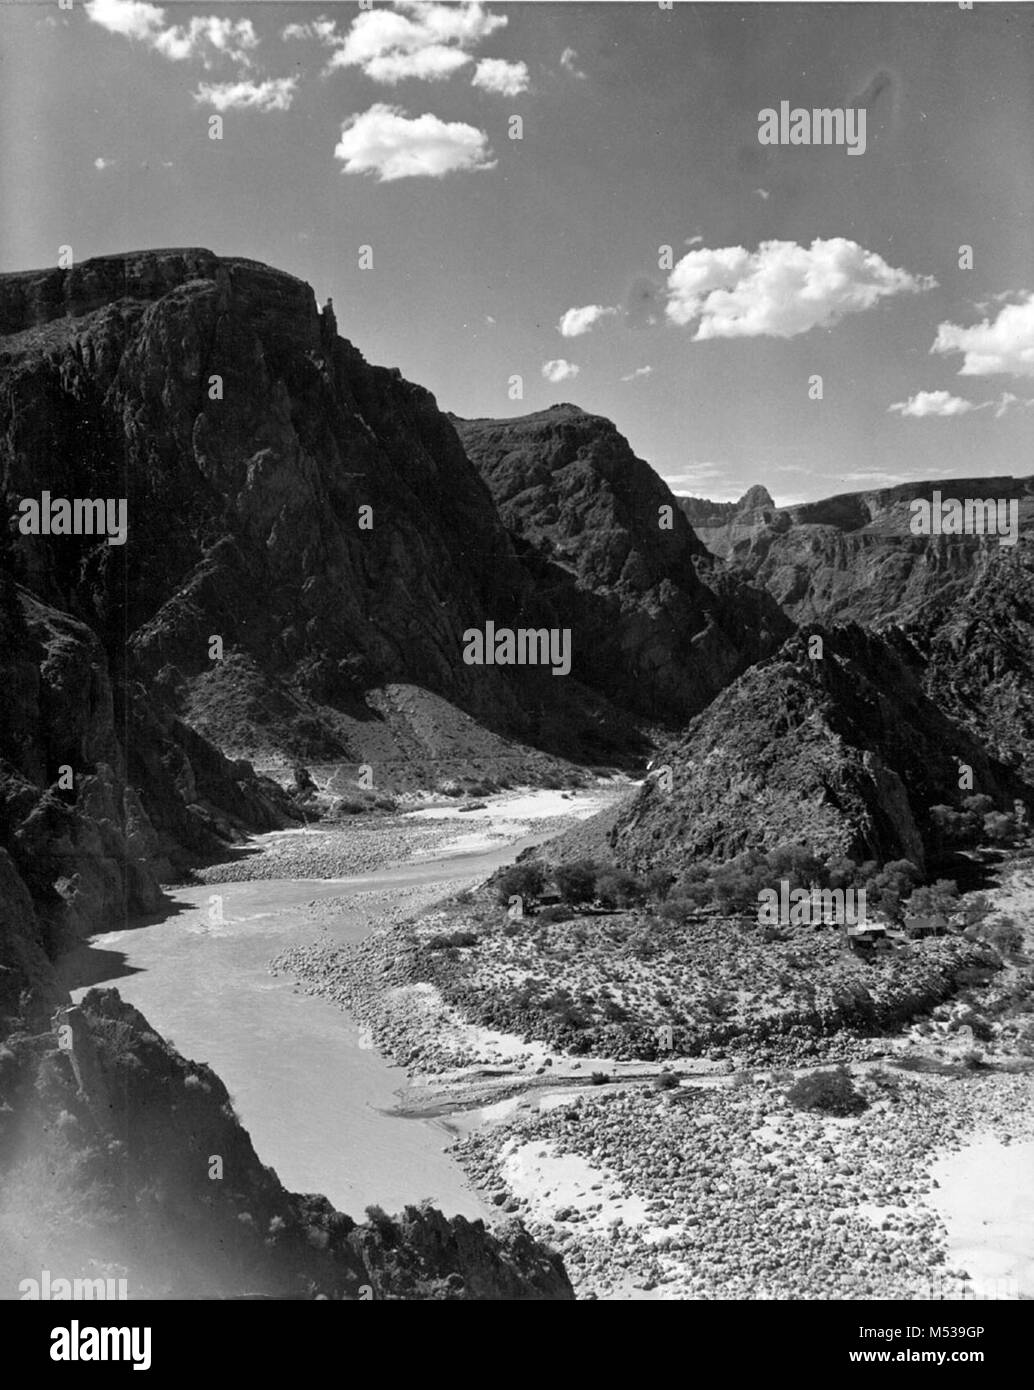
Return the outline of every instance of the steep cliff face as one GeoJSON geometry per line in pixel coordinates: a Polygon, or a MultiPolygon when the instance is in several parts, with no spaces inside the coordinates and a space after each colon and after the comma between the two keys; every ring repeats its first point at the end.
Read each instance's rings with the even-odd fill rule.
{"type": "Polygon", "coordinates": [[[48,491],[54,496],[127,497],[130,539],[122,548],[91,538],[17,537],[24,581],[37,593],[96,625],[113,654],[127,637],[135,666],[149,678],[211,674],[210,637],[221,636],[225,651],[249,654],[265,674],[295,677],[318,699],[349,698],[376,681],[410,679],[474,709],[520,719],[520,705],[501,673],[463,665],[461,632],[490,616],[501,623],[516,617],[530,589],[483,487],[428,393],[364,362],[350,345],[328,335],[307,285],[256,263],[192,251],[144,254],[88,263],[77,271],[7,277],[0,285],[0,321],[5,327],[0,423],[2,485],[8,502],[48,491]],[[360,506],[373,509],[360,530],[360,506]]]}
{"type": "Polygon", "coordinates": [[[920,655],[900,632],[877,636],[850,625],[794,635],[774,658],[747,671],[657,757],[655,766],[670,768],[672,789],[665,792],[659,776],[651,779],[615,822],[610,841],[619,861],[639,869],[656,865],[683,870],[697,857],[724,861],[747,848],[768,849],[801,841],[821,856],[847,855],[856,860],[909,858],[923,870],[933,804],[958,804],[960,763],[973,768],[973,787],[1007,810],[1026,789],[965,727],[946,717],[922,691],[924,668],[920,655]],[[809,640],[819,634],[824,644],[821,660],[809,656],[809,640]]]}
{"type": "Polygon", "coordinates": [[[0,672],[6,696],[0,722],[0,843],[30,893],[43,943],[52,955],[77,937],[118,926],[130,915],[154,911],[162,900],[159,885],[196,858],[216,852],[248,831],[287,825],[295,812],[290,800],[273,782],[258,779],[248,766],[233,764],[195,732],[158,706],[139,684],[117,691],[103,644],[87,624],[9,585],[0,604],[0,672]]]}
{"type": "Polygon", "coordinates": [[[1015,769],[1029,783],[1034,785],[1034,549],[1028,540],[1012,551],[991,547],[975,569],[968,590],[946,611],[927,616],[909,628],[910,636],[927,658],[924,687],[939,706],[966,726],[996,756],[1015,769]]]}
{"type": "Polygon", "coordinates": [[[767,596],[742,583],[711,584],[709,557],[667,486],[632,450],[610,421],[566,403],[514,420],[453,420],[467,453],[483,476],[525,564],[573,636],[576,672],[582,680],[650,718],[679,721],[697,712],[746,665],[771,651],[790,629],[767,596]]]}

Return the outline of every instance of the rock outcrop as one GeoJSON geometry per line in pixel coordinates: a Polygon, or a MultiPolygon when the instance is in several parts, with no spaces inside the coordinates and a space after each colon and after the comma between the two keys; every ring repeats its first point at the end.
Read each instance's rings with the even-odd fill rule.
{"type": "Polygon", "coordinates": [[[753,535],[771,520],[776,510],[776,505],[767,489],[761,485],[754,485],[738,501],[721,503],[690,496],[679,496],[679,503],[683,513],[704,545],[714,554],[725,557],[738,542],[753,535]]]}
{"type": "Polygon", "coordinates": [[[286,1193],[273,1170],[262,1165],[235,1115],[224,1085],[209,1067],[187,1061],[150,1029],[145,1018],[110,990],[92,990],[77,1008],[59,1010],[50,1030],[12,1035],[0,1052],[0,1296],[14,1299],[20,1279],[46,1268],[65,1277],[125,1277],[130,1298],[231,1298],[236,1297],[506,1300],[573,1299],[560,1258],[532,1240],[517,1221],[490,1232],[481,1222],[447,1218],[429,1206],[409,1207],[396,1218],[371,1208],[365,1225],[334,1209],[323,1196],[286,1193]]]}

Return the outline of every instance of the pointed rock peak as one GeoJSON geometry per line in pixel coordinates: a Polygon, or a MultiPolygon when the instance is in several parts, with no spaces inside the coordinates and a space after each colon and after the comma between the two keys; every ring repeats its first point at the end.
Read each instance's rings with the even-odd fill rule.
{"type": "Polygon", "coordinates": [[[768,490],[762,485],[754,485],[742,496],[736,505],[738,511],[752,510],[762,508],[775,508],[776,504],[768,490]]]}

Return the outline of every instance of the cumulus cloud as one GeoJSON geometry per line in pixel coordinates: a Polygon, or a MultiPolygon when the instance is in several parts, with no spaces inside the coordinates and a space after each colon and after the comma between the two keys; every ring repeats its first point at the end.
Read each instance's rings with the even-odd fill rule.
{"type": "Polygon", "coordinates": [[[581,307],[570,308],[562,316],[557,326],[559,333],[565,337],[577,337],[587,332],[602,319],[620,313],[617,308],[594,304],[581,307]]]}
{"type": "Polygon", "coordinates": [[[560,58],[561,66],[575,78],[584,80],[587,76],[585,72],[580,70],[577,65],[577,53],[572,47],[566,47],[562,52],[560,58]]]}
{"type": "Polygon", "coordinates": [[[479,61],[472,80],[472,85],[488,92],[509,97],[517,96],[528,89],[530,82],[529,70],[525,62],[509,62],[503,59],[487,58],[479,61]]]}
{"type": "Polygon", "coordinates": [[[649,376],[653,370],[652,366],[646,365],[635,369],[630,373],[619,378],[623,382],[629,382],[649,376]]]}
{"type": "Polygon", "coordinates": [[[764,336],[790,338],[816,327],[829,327],[847,314],[868,309],[884,298],[926,290],[936,285],[935,279],[891,267],[878,255],[845,238],[815,239],[808,248],[789,241],[766,240],[753,253],[740,246],[692,250],[680,259],[668,277],[667,315],[675,324],[686,325],[698,320],[694,341],[721,338],[764,336]]]}
{"type": "Polygon", "coordinates": [[[94,166],[98,171],[102,171],[112,166],[115,161],[98,156],[94,161],[94,166]]]}
{"type": "Polygon", "coordinates": [[[167,25],[165,8],[138,0],[87,0],[85,8],[88,18],[110,32],[145,43],[174,62],[200,55],[207,68],[215,57],[224,57],[246,67],[251,63],[250,53],[259,43],[252,21],[223,19],[215,16],[194,17],[185,25],[167,25]]]}
{"type": "Polygon", "coordinates": [[[1018,303],[1004,305],[994,320],[986,319],[981,323],[968,328],[946,322],[940,325],[931,351],[935,353],[963,353],[963,360],[959,375],[993,375],[1034,376],[1034,292],[1018,303]]]}
{"type": "Polygon", "coordinates": [[[196,102],[208,104],[221,112],[231,109],[244,110],[250,109],[265,112],[288,110],[293,102],[298,79],[292,78],[272,79],[259,83],[245,81],[217,84],[201,84],[193,97],[196,102]]]}
{"type": "Polygon", "coordinates": [[[961,415],[980,408],[973,402],[951,394],[943,389],[934,391],[921,391],[904,402],[898,402],[888,406],[888,412],[898,412],[904,417],[924,418],[929,416],[950,417],[961,415]]]}
{"type": "Polygon", "coordinates": [[[573,378],[579,374],[580,368],[576,365],[564,359],[552,359],[542,364],[542,375],[548,381],[554,384],[573,378]]]}
{"type": "Polygon", "coordinates": [[[998,400],[986,401],[979,404],[951,394],[943,390],[929,392],[921,391],[906,401],[893,404],[887,410],[920,419],[927,416],[950,417],[992,408],[996,419],[1000,418],[1014,407],[1026,408],[1034,405],[1034,399],[1023,399],[1010,392],[1003,392],[998,400]]]}
{"type": "Polygon", "coordinates": [[[411,119],[401,108],[378,102],[365,112],[353,115],[345,123],[334,155],[343,162],[344,172],[352,174],[373,173],[382,183],[408,177],[441,177],[455,171],[495,168],[485,133],[463,122],[446,122],[429,112],[411,119]]]}
{"type": "Polygon", "coordinates": [[[473,61],[469,50],[509,22],[505,16],[490,14],[479,0],[462,4],[445,4],[430,0],[396,0],[395,8],[359,12],[346,34],[323,39],[335,46],[330,67],[358,67],[372,80],[390,85],[409,78],[440,80],[473,61]]]}

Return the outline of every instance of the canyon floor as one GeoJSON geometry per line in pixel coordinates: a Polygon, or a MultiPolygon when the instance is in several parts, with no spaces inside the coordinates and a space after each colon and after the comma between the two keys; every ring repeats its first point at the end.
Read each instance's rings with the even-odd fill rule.
{"type": "MultiPolygon", "coordinates": [[[[612,805],[630,784],[616,779],[582,791],[508,792],[467,811],[453,803],[417,805],[404,814],[258,837],[242,851],[169,892],[170,908],[158,919],[94,939],[64,963],[70,989],[111,982],[187,1055],[210,1062],[225,1079],[260,1154],[294,1190],[320,1191],[353,1215],[369,1202],[390,1208],[429,1197],[449,1214],[520,1216],[534,1234],[560,1250],[580,1297],[608,1299],[1034,1297],[1034,1075],[1004,1039],[986,1047],[980,1066],[961,1064],[973,1038],[938,1023],[871,1038],[829,1037],[793,1065],[759,1066],[734,1052],[673,1059],[669,1089],[657,1089],[663,1062],[562,1053],[540,1040],[479,1025],[428,982],[397,985],[388,968],[400,934],[440,919],[450,904],[520,852],[612,805]],[[833,1120],[791,1108],[784,1094],[791,1077],[844,1060],[869,1106],[861,1115],[833,1120]],[[931,1070],[902,1070],[920,1058],[931,1070]]],[[[1034,889],[1029,863],[1004,867],[992,896],[1030,931],[1034,889]]]]}

